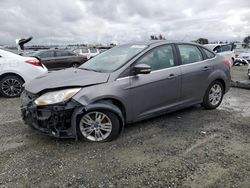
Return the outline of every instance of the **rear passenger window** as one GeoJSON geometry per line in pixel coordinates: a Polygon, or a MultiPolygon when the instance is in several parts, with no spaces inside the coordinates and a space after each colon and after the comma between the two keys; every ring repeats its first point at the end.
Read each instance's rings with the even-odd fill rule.
{"type": "Polygon", "coordinates": [[[69,52],[65,51],[56,51],[56,55],[57,57],[70,56],[69,52]]]}
{"type": "Polygon", "coordinates": [[[182,64],[189,64],[197,62],[204,60],[203,59],[202,55],[200,51],[196,46],[192,45],[178,45],[179,50],[181,58],[182,64]]]}
{"type": "Polygon", "coordinates": [[[216,56],[211,52],[210,51],[203,48],[202,48],[207,57],[206,59],[210,59],[214,57],[216,56]]]}
{"type": "Polygon", "coordinates": [[[224,45],[226,46],[221,46],[222,52],[231,51],[232,46],[230,45],[224,45]]]}

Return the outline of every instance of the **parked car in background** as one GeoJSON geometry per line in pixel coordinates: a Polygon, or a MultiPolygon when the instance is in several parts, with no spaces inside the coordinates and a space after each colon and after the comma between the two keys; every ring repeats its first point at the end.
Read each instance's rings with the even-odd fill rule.
{"type": "Polygon", "coordinates": [[[56,50],[47,50],[39,51],[29,54],[29,56],[38,57],[41,61],[48,69],[49,70],[55,70],[72,67],[77,67],[87,61],[87,59],[86,57],[72,52],[67,50],[58,50],[54,49],[56,50]]]}
{"type": "Polygon", "coordinates": [[[245,65],[248,65],[248,69],[247,74],[250,80],[250,53],[249,49],[245,49],[245,52],[239,54],[238,58],[236,58],[238,63],[245,65]]]}
{"type": "Polygon", "coordinates": [[[234,50],[235,56],[236,58],[240,55],[239,54],[244,52],[248,49],[245,48],[246,44],[247,43],[241,43],[237,42],[235,43],[234,44],[234,50]]]}
{"type": "Polygon", "coordinates": [[[231,80],[230,75],[231,63],[226,59],[218,55],[202,46],[191,43],[184,43],[161,41],[149,41],[151,42],[135,43],[115,47],[91,59],[76,69],[68,69],[50,73],[43,77],[34,80],[25,86],[25,90],[21,97],[21,109],[24,122],[30,126],[46,134],[57,137],[70,138],[77,138],[97,142],[109,141],[117,137],[122,130],[125,124],[132,123],[197,104],[201,104],[207,109],[216,109],[221,103],[224,95],[229,89],[231,80]]]}
{"type": "Polygon", "coordinates": [[[80,54],[84,56],[88,59],[90,59],[95,56],[101,53],[99,51],[98,49],[94,48],[82,47],[84,48],[78,48],[73,50],[74,53],[80,54]]]}
{"type": "Polygon", "coordinates": [[[102,47],[98,47],[99,52],[102,53],[112,48],[111,46],[100,46],[102,47]]]}
{"type": "Polygon", "coordinates": [[[44,66],[42,64],[38,59],[30,57],[24,57],[11,52],[0,49],[0,94],[5,97],[16,97],[20,95],[23,89],[23,83],[27,83],[33,79],[42,75],[48,72],[47,68],[44,66]]]}
{"type": "Polygon", "coordinates": [[[238,56],[238,58],[244,59],[244,60],[248,61],[249,64],[250,62],[250,52],[242,52],[244,53],[240,53],[238,56]]]}
{"type": "Polygon", "coordinates": [[[101,48],[103,49],[98,49],[100,53],[102,53],[108,50],[109,49],[105,49],[101,48]]]}
{"type": "Polygon", "coordinates": [[[234,65],[237,66],[245,65],[249,65],[250,61],[250,53],[241,53],[241,55],[240,53],[236,59],[235,57],[234,65]]]}
{"type": "Polygon", "coordinates": [[[234,49],[234,45],[232,44],[208,44],[204,45],[205,47],[222,56],[228,59],[232,64],[232,65],[234,64],[235,56],[234,49]]]}

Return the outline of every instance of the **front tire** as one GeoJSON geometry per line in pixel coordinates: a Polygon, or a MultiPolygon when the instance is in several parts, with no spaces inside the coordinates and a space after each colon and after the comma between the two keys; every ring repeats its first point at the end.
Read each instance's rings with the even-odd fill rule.
{"type": "Polygon", "coordinates": [[[214,81],[214,82],[210,84],[207,90],[203,99],[203,101],[202,106],[206,108],[207,109],[216,109],[221,103],[223,99],[224,93],[224,88],[221,82],[219,81],[214,81]]]}
{"type": "Polygon", "coordinates": [[[120,123],[118,117],[113,113],[109,111],[103,110],[96,110],[94,111],[90,111],[83,115],[82,116],[77,124],[77,130],[79,139],[84,140],[90,142],[105,142],[110,141],[114,139],[119,135],[120,131],[120,123]]]}
{"type": "Polygon", "coordinates": [[[3,77],[0,81],[0,92],[2,96],[11,98],[14,97],[19,97],[23,90],[22,84],[23,86],[24,82],[20,77],[13,75],[3,77]]]}

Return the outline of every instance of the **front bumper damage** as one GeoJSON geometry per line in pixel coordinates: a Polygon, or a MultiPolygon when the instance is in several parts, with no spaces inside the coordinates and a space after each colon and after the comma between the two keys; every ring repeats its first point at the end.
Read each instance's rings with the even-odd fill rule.
{"type": "Polygon", "coordinates": [[[77,138],[76,123],[77,116],[83,112],[84,107],[76,101],[71,100],[65,103],[61,103],[56,105],[41,106],[37,106],[34,102],[35,96],[30,95],[25,91],[21,96],[21,103],[22,101],[21,112],[22,118],[25,123],[31,127],[41,132],[54,137],[63,138],[77,138]]]}

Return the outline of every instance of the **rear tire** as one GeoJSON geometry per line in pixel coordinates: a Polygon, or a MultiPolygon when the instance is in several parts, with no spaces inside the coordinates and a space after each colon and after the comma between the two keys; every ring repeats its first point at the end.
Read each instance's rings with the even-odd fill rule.
{"type": "Polygon", "coordinates": [[[85,141],[92,142],[105,142],[110,141],[118,137],[118,136],[120,132],[120,122],[118,118],[118,116],[111,112],[106,110],[94,110],[83,114],[79,121],[77,123],[77,128],[78,138],[85,141]]]}
{"type": "Polygon", "coordinates": [[[3,77],[0,81],[0,94],[5,97],[11,98],[15,97],[19,97],[21,94],[23,90],[22,84],[23,86],[24,82],[20,77],[19,77],[15,75],[10,75],[3,77]]]}
{"type": "Polygon", "coordinates": [[[224,88],[221,82],[217,80],[217,81],[212,82],[207,89],[207,90],[203,99],[203,101],[202,106],[207,109],[216,109],[221,103],[223,99],[224,93],[224,88]]]}

